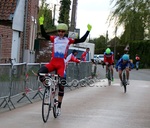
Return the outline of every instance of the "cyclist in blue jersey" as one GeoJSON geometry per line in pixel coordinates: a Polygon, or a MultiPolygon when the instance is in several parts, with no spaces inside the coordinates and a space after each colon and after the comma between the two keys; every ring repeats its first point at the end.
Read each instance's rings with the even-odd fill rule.
{"type": "Polygon", "coordinates": [[[117,72],[119,73],[119,77],[121,82],[121,87],[123,85],[122,80],[122,72],[125,68],[126,71],[127,77],[127,83],[129,86],[129,72],[131,69],[132,65],[130,61],[129,56],[128,54],[124,54],[118,61],[115,67],[117,72]]]}

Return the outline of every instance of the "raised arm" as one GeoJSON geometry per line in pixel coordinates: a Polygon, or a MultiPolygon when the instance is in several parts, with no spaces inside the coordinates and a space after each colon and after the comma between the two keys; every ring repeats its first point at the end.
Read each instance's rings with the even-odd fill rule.
{"type": "Polygon", "coordinates": [[[75,40],[74,44],[79,43],[80,43],[84,42],[87,38],[92,28],[93,27],[89,24],[87,25],[88,31],[79,39],[75,39],[75,40]]]}
{"type": "Polygon", "coordinates": [[[45,31],[43,24],[44,20],[44,16],[43,15],[39,18],[39,22],[42,36],[46,39],[49,40],[50,40],[50,35],[48,35],[45,31]]]}

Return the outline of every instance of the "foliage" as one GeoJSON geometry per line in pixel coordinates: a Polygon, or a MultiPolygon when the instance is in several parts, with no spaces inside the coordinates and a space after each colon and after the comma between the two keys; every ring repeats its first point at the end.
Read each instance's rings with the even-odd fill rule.
{"type": "Polygon", "coordinates": [[[105,50],[105,49],[107,46],[106,42],[106,38],[102,35],[98,38],[95,38],[90,40],[89,42],[91,42],[95,44],[95,54],[102,54],[105,50]]]}
{"type": "Polygon", "coordinates": [[[134,19],[129,19],[128,23],[125,25],[125,30],[122,36],[121,35],[121,39],[123,43],[127,43],[128,41],[137,40],[143,40],[144,38],[144,28],[143,23],[141,18],[140,20],[140,15],[136,14],[134,14],[134,19]]]}
{"type": "Polygon", "coordinates": [[[58,23],[66,23],[69,27],[69,16],[70,10],[71,0],[62,0],[60,1],[61,5],[59,10],[59,12],[60,10],[59,17],[58,23]]]}
{"type": "Polygon", "coordinates": [[[120,45],[120,39],[117,37],[115,37],[109,41],[108,44],[109,46],[114,47],[115,45],[117,45],[115,46],[120,45]]]}
{"type": "Polygon", "coordinates": [[[52,30],[56,28],[53,26],[52,14],[52,10],[50,10],[49,6],[50,5],[46,3],[46,0],[42,0],[41,4],[39,8],[38,18],[39,17],[43,15],[44,15],[44,26],[45,30],[52,30]]]}
{"type": "MultiPolygon", "coordinates": [[[[121,25],[123,25],[125,30],[121,38],[122,42],[125,43],[129,41],[138,40],[142,40],[146,38],[150,38],[150,14],[150,8],[149,10],[150,1],[148,0],[116,0],[115,3],[114,8],[115,8],[112,12],[111,16],[110,17],[110,21],[115,20],[116,22],[116,26],[121,25]]],[[[115,0],[112,0],[112,4],[114,1],[115,0]]]]}

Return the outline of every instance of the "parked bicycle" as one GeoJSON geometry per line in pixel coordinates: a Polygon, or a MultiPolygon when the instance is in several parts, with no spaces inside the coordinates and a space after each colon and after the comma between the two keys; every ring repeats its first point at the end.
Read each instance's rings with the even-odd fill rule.
{"type": "Polygon", "coordinates": [[[44,76],[45,78],[45,82],[44,80],[43,85],[45,86],[44,95],[43,93],[42,108],[42,117],[44,122],[48,122],[46,121],[48,120],[50,111],[53,110],[53,114],[54,118],[57,118],[58,114],[57,112],[57,108],[58,102],[56,96],[57,86],[60,81],[60,77],[59,76],[55,74],[51,74],[49,73],[47,74],[43,73],[39,73],[39,76],[44,76]]]}

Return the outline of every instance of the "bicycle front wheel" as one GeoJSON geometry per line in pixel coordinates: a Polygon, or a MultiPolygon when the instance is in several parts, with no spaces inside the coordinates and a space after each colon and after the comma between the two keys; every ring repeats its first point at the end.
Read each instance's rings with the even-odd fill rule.
{"type": "Polygon", "coordinates": [[[42,117],[44,122],[48,122],[46,121],[48,120],[51,107],[50,98],[50,88],[48,87],[46,87],[43,95],[42,108],[42,117]]]}
{"type": "Polygon", "coordinates": [[[111,83],[111,72],[112,71],[108,70],[108,84],[110,87],[111,83]]]}
{"type": "Polygon", "coordinates": [[[127,84],[126,79],[126,75],[127,74],[123,73],[123,82],[124,92],[125,94],[127,90],[127,86],[126,88],[127,84]]]}
{"type": "Polygon", "coordinates": [[[54,101],[53,114],[54,118],[57,118],[58,115],[57,110],[58,102],[55,98],[54,101]]]}

